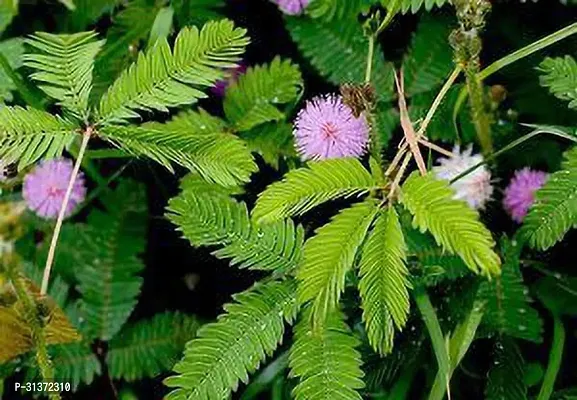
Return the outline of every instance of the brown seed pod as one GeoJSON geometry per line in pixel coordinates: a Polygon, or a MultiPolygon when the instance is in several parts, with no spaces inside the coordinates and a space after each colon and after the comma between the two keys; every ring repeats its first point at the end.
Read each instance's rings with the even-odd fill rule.
{"type": "Polygon", "coordinates": [[[370,84],[357,85],[351,84],[343,84],[340,88],[340,92],[343,98],[343,102],[351,108],[354,116],[357,118],[365,111],[370,111],[373,107],[376,95],[373,86],[370,84]]]}

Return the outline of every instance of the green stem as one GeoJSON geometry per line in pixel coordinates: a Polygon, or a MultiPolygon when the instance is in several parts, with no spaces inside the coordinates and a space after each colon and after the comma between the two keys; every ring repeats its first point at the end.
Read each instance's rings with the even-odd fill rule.
{"type": "Polygon", "coordinates": [[[438,375],[443,387],[447,387],[450,368],[450,362],[446,344],[435,310],[424,288],[418,287],[413,292],[415,301],[427,328],[432,344],[437,361],[438,367],[438,375]]]}
{"type": "MultiPolygon", "coordinates": [[[[577,137],[571,135],[556,127],[546,127],[542,128],[538,127],[534,130],[513,141],[498,151],[487,156],[484,160],[464,171],[450,181],[451,184],[470,174],[478,168],[486,164],[490,161],[530,139],[542,133],[548,133],[571,141],[577,144],[577,137]]],[[[537,127],[532,125],[525,125],[530,126],[537,127]]]]}
{"type": "MultiPolygon", "coordinates": [[[[35,356],[41,376],[44,382],[53,382],[55,377],[53,365],[51,361],[48,353],[44,328],[41,324],[36,303],[32,296],[26,287],[15,264],[15,260],[11,261],[12,265],[7,272],[10,280],[23,309],[25,319],[32,333],[32,339],[35,349],[35,356]]],[[[61,400],[59,393],[49,393],[48,397],[52,400],[61,400]]]]}
{"type": "Polygon", "coordinates": [[[494,62],[481,71],[478,75],[481,81],[505,67],[528,56],[572,35],[577,33],[577,23],[572,24],[559,30],[508,55],[494,62]]]}
{"type": "Polygon", "coordinates": [[[462,71],[461,65],[457,65],[437,95],[428,111],[426,116],[418,131],[417,135],[420,136],[425,134],[426,130],[439,106],[459,75],[462,71]]]}
{"type": "Polygon", "coordinates": [[[375,35],[370,35],[368,39],[368,51],[366,68],[365,79],[365,83],[368,84],[371,82],[372,70],[373,59],[374,55],[375,41],[375,35]]]}
{"type": "Polygon", "coordinates": [[[263,392],[272,386],[275,387],[278,383],[280,379],[282,384],[283,377],[282,375],[288,367],[289,359],[289,352],[285,351],[257,375],[246,388],[241,397],[241,400],[250,400],[258,398],[263,392]]]}
{"type": "MultiPolygon", "coordinates": [[[[478,77],[482,81],[503,68],[532,54],[556,43],[572,35],[577,33],[577,23],[572,24],[553,33],[514,52],[494,62],[478,73],[478,77]]],[[[457,118],[461,108],[467,96],[467,89],[463,88],[459,94],[458,100],[455,104],[453,111],[453,124],[457,130],[457,118]]]]}
{"type": "Polygon", "coordinates": [[[563,354],[566,333],[562,322],[559,316],[555,315],[553,317],[553,340],[550,352],[548,365],[546,370],[541,388],[537,400],[548,400],[551,396],[553,392],[555,382],[561,365],[563,354]]]}
{"type": "MultiPolygon", "coordinates": [[[[478,67],[469,66],[465,68],[465,72],[467,91],[469,95],[469,102],[471,109],[471,115],[480,144],[484,154],[486,155],[492,153],[491,122],[487,110],[484,89],[482,82],[477,75],[478,71],[478,67]]],[[[477,60],[470,62],[473,64],[477,65],[477,60]]]]}
{"type": "Polygon", "coordinates": [[[475,337],[477,329],[481,322],[484,312],[484,304],[476,302],[467,317],[465,321],[458,326],[453,333],[449,341],[449,370],[445,377],[440,371],[438,372],[429,395],[429,400],[442,400],[447,393],[450,400],[449,387],[449,383],[454,372],[467,352],[475,337]]]}

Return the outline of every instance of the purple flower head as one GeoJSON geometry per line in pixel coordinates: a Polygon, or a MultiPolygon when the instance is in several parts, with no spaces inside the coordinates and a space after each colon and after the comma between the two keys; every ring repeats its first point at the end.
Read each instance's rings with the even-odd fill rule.
{"type": "Polygon", "coordinates": [[[342,102],[342,96],[328,95],[326,96],[318,96],[307,102],[305,108],[300,111],[296,119],[293,132],[296,140],[297,149],[303,160],[319,160],[332,158],[353,157],[358,157],[364,154],[369,140],[369,129],[364,113],[357,119],[353,114],[352,110],[342,102]]]}
{"type": "Polygon", "coordinates": [[[537,190],[543,186],[548,178],[548,174],[544,172],[532,170],[527,167],[515,172],[515,173],[508,186],[505,190],[505,195],[503,201],[503,205],[506,210],[514,221],[521,223],[534,201],[534,195],[537,190]]]}
{"type": "Polygon", "coordinates": [[[229,86],[237,81],[239,77],[246,72],[247,66],[241,63],[236,66],[237,67],[230,68],[225,71],[227,76],[220,80],[215,83],[211,90],[216,96],[223,97],[225,94],[226,90],[229,86]]]}
{"type": "MultiPolygon", "coordinates": [[[[43,218],[52,219],[57,217],[61,208],[73,169],[73,164],[71,160],[61,158],[61,159],[50,160],[39,163],[34,170],[27,174],[24,180],[23,189],[23,195],[28,207],[38,215],[43,218]]],[[[65,216],[70,216],[76,207],[84,200],[86,193],[85,183],[83,174],[79,173],[74,183],[73,189],[66,210],[65,216]]]]}
{"type": "Polygon", "coordinates": [[[309,4],[311,0],[273,0],[273,2],[277,4],[280,10],[284,13],[288,15],[300,15],[309,4]]]}

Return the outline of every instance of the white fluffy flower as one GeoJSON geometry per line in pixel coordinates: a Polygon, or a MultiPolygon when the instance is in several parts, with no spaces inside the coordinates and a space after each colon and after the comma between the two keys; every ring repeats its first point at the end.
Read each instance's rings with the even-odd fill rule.
{"type": "MultiPolygon", "coordinates": [[[[451,185],[455,192],[455,199],[460,199],[466,201],[473,209],[482,209],[491,197],[494,189],[491,185],[491,175],[488,169],[483,165],[451,185]]],[[[440,165],[434,167],[433,170],[437,178],[449,181],[456,177],[463,172],[483,161],[483,156],[480,154],[472,155],[472,146],[470,146],[461,154],[459,146],[455,146],[453,150],[454,157],[448,158],[440,158],[438,161],[440,165]]]]}

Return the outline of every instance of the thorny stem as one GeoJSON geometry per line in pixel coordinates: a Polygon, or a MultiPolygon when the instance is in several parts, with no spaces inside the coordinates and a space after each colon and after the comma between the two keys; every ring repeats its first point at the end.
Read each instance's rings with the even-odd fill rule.
{"type": "Polygon", "coordinates": [[[70,180],[60,210],[53,234],[44,270],[40,294],[44,296],[47,292],[50,275],[54,259],[56,247],[62,226],[65,214],[80,167],[89,141],[93,132],[93,128],[89,125],[83,134],[83,138],[70,180]]]}
{"type": "Polygon", "coordinates": [[[554,326],[553,331],[553,339],[550,352],[548,365],[544,377],[543,382],[538,395],[537,400],[548,400],[553,393],[555,381],[557,377],[561,365],[563,354],[566,333],[561,319],[558,315],[553,315],[553,322],[554,326]]]}

